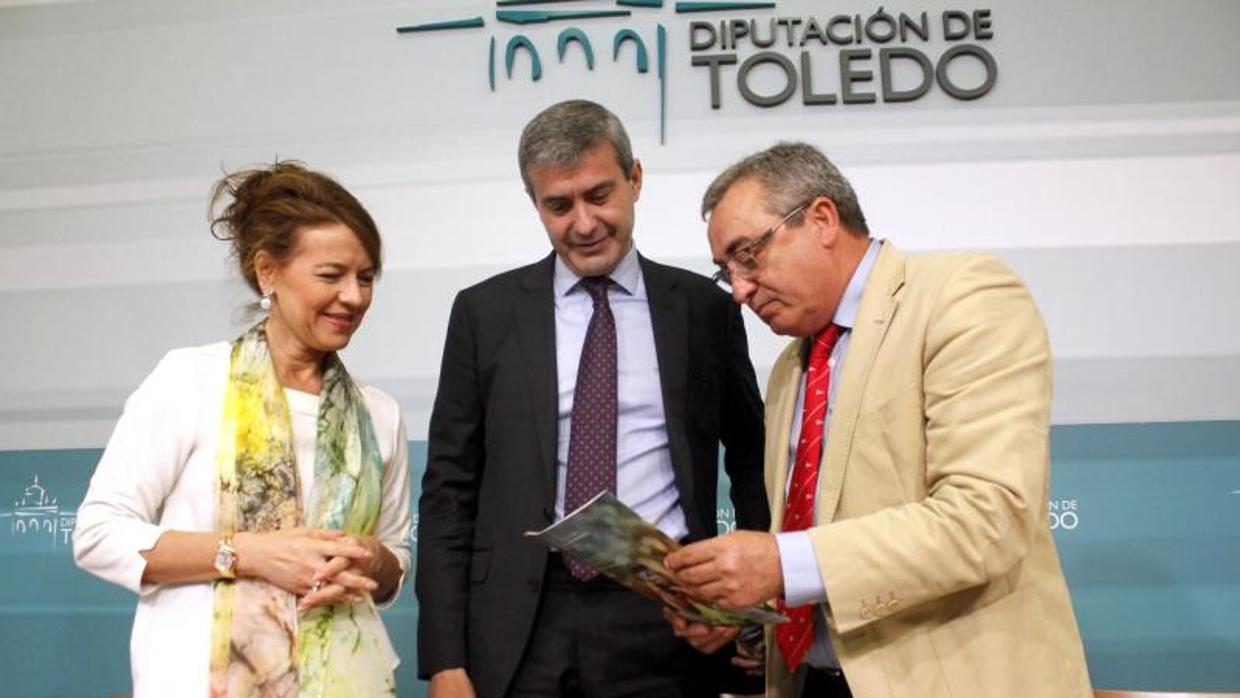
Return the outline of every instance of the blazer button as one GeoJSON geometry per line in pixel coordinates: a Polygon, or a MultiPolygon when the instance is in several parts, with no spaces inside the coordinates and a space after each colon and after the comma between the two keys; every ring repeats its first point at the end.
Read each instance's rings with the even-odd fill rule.
{"type": "Polygon", "coordinates": [[[540,591],[542,579],[538,577],[533,577],[528,579],[527,580],[526,585],[528,590],[532,592],[536,592],[540,591]]]}

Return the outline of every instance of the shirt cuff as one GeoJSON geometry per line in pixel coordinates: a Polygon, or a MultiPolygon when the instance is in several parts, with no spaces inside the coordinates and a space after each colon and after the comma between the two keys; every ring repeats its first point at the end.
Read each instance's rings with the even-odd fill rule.
{"type": "Polygon", "coordinates": [[[827,602],[825,584],[807,531],[796,531],[776,534],[776,542],[779,551],[784,590],[784,601],[788,607],[796,607],[827,602]]]}

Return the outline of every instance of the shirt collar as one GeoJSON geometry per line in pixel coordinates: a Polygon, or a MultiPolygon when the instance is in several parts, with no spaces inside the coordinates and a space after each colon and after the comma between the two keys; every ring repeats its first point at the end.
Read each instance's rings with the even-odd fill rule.
{"type": "MultiPolygon", "coordinates": [[[[857,314],[859,310],[865,285],[881,248],[881,240],[872,239],[865,254],[852,275],[834,315],[833,323],[850,332],[854,328],[857,314]]],[[[813,338],[806,338],[801,342],[800,354],[803,367],[808,360],[809,352],[813,338]]]]}
{"type": "MultiPolygon", "coordinates": [[[[620,261],[616,267],[608,276],[618,289],[631,296],[640,296],[642,287],[642,274],[635,245],[633,245],[620,261]]],[[[569,268],[557,253],[554,264],[553,284],[556,297],[566,296],[578,288],[581,277],[569,268]]]]}
{"type": "Polygon", "coordinates": [[[881,241],[877,239],[872,239],[865,254],[855,270],[846,288],[833,318],[833,323],[843,328],[851,330],[854,326],[861,302],[866,282],[875,263],[881,247],[881,241]]]}

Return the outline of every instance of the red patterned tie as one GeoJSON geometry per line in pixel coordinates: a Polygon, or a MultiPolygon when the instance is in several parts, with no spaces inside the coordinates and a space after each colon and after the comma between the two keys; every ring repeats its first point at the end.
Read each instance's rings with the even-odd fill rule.
{"type": "MultiPolygon", "coordinates": [[[[829,358],[840,333],[840,327],[833,324],[823,330],[815,339],[811,348],[802,409],[801,427],[781,531],[800,531],[810,528],[814,521],[815,498],[823,443],[823,437],[830,382],[829,358]]],[[[795,670],[812,644],[814,635],[813,622],[814,604],[789,609],[781,598],[777,603],[777,609],[791,620],[776,627],[776,642],[790,672],[795,670]]]]}
{"type": "MultiPolygon", "coordinates": [[[[608,301],[607,292],[611,282],[608,277],[586,277],[580,281],[581,286],[593,299],[593,312],[582,348],[573,398],[565,491],[565,516],[604,490],[616,493],[617,422],[618,418],[617,389],[617,343],[615,321],[608,301]]],[[[593,568],[566,555],[564,562],[575,578],[584,581],[591,579],[599,573],[593,568]]]]}

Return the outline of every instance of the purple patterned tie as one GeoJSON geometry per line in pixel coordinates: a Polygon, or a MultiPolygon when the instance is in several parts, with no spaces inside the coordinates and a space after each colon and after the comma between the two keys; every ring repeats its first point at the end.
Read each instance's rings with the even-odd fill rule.
{"type": "MultiPolygon", "coordinates": [[[[612,282],[606,277],[585,277],[579,283],[593,300],[593,312],[581,352],[573,399],[565,493],[565,515],[571,513],[602,491],[616,492],[617,376],[617,346],[615,320],[608,302],[607,291],[612,282]]],[[[597,575],[596,569],[565,556],[566,565],[575,578],[586,581],[597,575]]]]}

